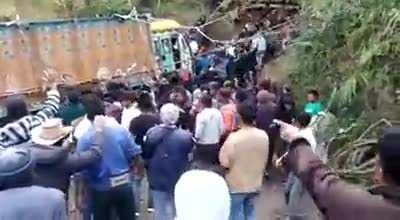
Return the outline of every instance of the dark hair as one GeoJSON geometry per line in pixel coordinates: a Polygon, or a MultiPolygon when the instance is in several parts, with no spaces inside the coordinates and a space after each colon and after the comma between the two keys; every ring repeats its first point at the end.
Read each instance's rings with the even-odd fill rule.
{"type": "Polygon", "coordinates": [[[68,91],[67,94],[68,99],[70,103],[76,104],[79,103],[81,94],[78,90],[74,89],[72,89],[68,91]]]}
{"type": "Polygon", "coordinates": [[[7,111],[7,122],[12,122],[17,120],[29,114],[28,108],[26,103],[24,97],[20,96],[14,96],[7,98],[7,99],[5,103],[5,107],[7,111]]]}
{"type": "Polygon", "coordinates": [[[263,79],[263,80],[258,83],[260,84],[258,84],[260,89],[265,90],[272,92],[271,90],[272,84],[270,79],[263,79]]]}
{"type": "Polygon", "coordinates": [[[108,92],[113,91],[120,90],[123,86],[119,83],[113,81],[109,81],[108,83],[107,81],[106,88],[108,92]]]}
{"type": "Polygon", "coordinates": [[[391,128],[385,129],[382,136],[379,140],[378,144],[378,148],[380,159],[380,163],[381,163],[384,175],[390,178],[395,184],[400,186],[400,152],[399,148],[400,138],[400,127],[393,127],[391,128]]]}
{"type": "Polygon", "coordinates": [[[237,105],[237,110],[244,124],[249,125],[253,125],[254,122],[256,118],[256,110],[254,106],[248,103],[241,103],[237,105]]]}
{"type": "Polygon", "coordinates": [[[180,79],[177,73],[173,73],[173,75],[172,73],[169,79],[169,83],[174,86],[179,84],[180,80],[180,79]]]}
{"type": "Polygon", "coordinates": [[[87,113],[87,118],[92,121],[94,120],[95,116],[100,115],[104,115],[105,113],[105,107],[103,101],[97,96],[93,94],[87,94],[83,99],[83,104],[87,113]]]}
{"type": "Polygon", "coordinates": [[[310,124],[311,120],[311,116],[308,114],[304,112],[303,112],[299,114],[298,114],[295,119],[295,121],[299,123],[302,128],[304,128],[308,126],[310,124]]]}
{"type": "Polygon", "coordinates": [[[221,88],[219,91],[219,95],[224,99],[228,100],[231,99],[231,89],[229,88],[221,88]]]}
{"type": "Polygon", "coordinates": [[[154,106],[152,98],[150,94],[151,93],[145,92],[147,91],[142,91],[139,95],[137,102],[138,102],[138,108],[142,111],[154,111],[154,106]]]}
{"type": "Polygon", "coordinates": [[[219,87],[221,87],[219,82],[215,81],[211,81],[208,85],[209,89],[212,90],[217,90],[221,88],[219,87]]]}
{"type": "Polygon", "coordinates": [[[236,92],[235,97],[236,101],[239,103],[245,102],[248,98],[248,94],[242,89],[238,89],[236,92]]]}
{"type": "Polygon", "coordinates": [[[122,90],[113,90],[109,92],[106,96],[108,99],[109,97],[109,101],[113,102],[120,101],[122,100],[124,95],[122,90]]]}
{"type": "Polygon", "coordinates": [[[320,98],[320,94],[319,93],[316,89],[311,89],[313,90],[309,90],[308,93],[309,94],[313,95],[316,99],[319,99],[320,98]]]}
{"type": "Polygon", "coordinates": [[[213,103],[212,98],[209,94],[205,94],[201,97],[200,101],[205,107],[210,108],[211,108],[213,103]]]}

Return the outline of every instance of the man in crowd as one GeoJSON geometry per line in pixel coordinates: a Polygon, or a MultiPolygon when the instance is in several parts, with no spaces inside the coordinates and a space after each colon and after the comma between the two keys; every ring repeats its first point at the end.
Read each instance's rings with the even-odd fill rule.
{"type": "Polygon", "coordinates": [[[34,158],[29,149],[26,149],[10,147],[0,152],[0,219],[15,220],[31,220],[35,219],[46,220],[67,220],[66,209],[66,204],[63,193],[59,190],[32,185],[33,175],[33,171],[35,164],[34,158]]]}
{"type": "Polygon", "coordinates": [[[50,89],[47,93],[47,99],[44,104],[41,110],[34,115],[29,114],[28,106],[23,97],[19,96],[10,97],[6,100],[7,120],[8,124],[0,128],[0,148],[4,148],[12,146],[21,144],[27,142],[31,139],[31,130],[39,126],[46,120],[53,117],[58,113],[59,109],[60,99],[60,95],[57,89],[57,84],[52,82],[50,89]]]}
{"type": "Polygon", "coordinates": [[[132,120],[140,115],[141,113],[140,109],[138,107],[138,96],[136,92],[132,91],[128,92],[127,90],[123,95],[123,101],[122,103],[123,109],[121,117],[121,124],[125,129],[129,130],[130,124],[132,120]]]}
{"type": "Polygon", "coordinates": [[[142,146],[144,141],[143,139],[148,130],[156,125],[161,123],[159,116],[156,112],[156,108],[153,104],[153,101],[150,93],[144,91],[139,94],[137,104],[137,108],[140,114],[132,119],[130,123],[129,130],[134,137],[135,137],[135,141],[138,145],[142,146]]]}
{"type": "Polygon", "coordinates": [[[326,219],[334,219],[349,220],[360,219],[369,220],[382,219],[395,220],[400,216],[399,196],[400,178],[399,180],[400,154],[399,146],[400,140],[400,127],[386,129],[378,142],[378,161],[376,168],[374,179],[378,186],[373,189],[369,193],[343,181],[326,165],[313,152],[307,139],[303,138],[299,130],[293,126],[285,123],[281,123],[281,135],[286,141],[290,142],[289,152],[287,160],[288,168],[296,174],[313,197],[315,203],[326,219]]]}
{"type": "Polygon", "coordinates": [[[269,168],[271,166],[275,148],[274,146],[276,138],[278,135],[278,131],[270,126],[275,118],[276,119],[278,106],[274,102],[276,99],[275,95],[271,93],[266,90],[260,90],[257,95],[257,103],[256,122],[256,126],[260,129],[264,130],[268,134],[269,138],[268,165],[269,168]]]}
{"type": "Polygon", "coordinates": [[[212,96],[206,94],[201,97],[200,104],[202,109],[199,114],[196,115],[195,134],[194,134],[197,144],[196,154],[197,159],[206,161],[212,163],[218,163],[218,158],[219,146],[220,138],[224,131],[224,125],[223,118],[221,112],[217,109],[212,107],[212,96]]]}
{"type": "Polygon", "coordinates": [[[323,106],[321,101],[320,100],[320,96],[318,91],[313,89],[314,90],[310,90],[307,95],[307,103],[304,108],[304,111],[312,116],[315,116],[322,111],[323,111],[323,106]]]}
{"type": "Polygon", "coordinates": [[[193,142],[191,133],[176,126],[179,116],[180,109],[173,104],[169,103],[161,106],[160,115],[162,124],[154,127],[149,130],[145,138],[143,146],[143,152],[142,156],[146,160],[149,184],[152,194],[155,211],[155,220],[173,220],[175,215],[173,195],[175,185],[181,175],[188,166],[189,160],[189,155],[193,148],[193,142]]]}
{"type": "MultiPolygon", "coordinates": [[[[306,208],[302,204],[308,204],[312,203],[311,198],[304,188],[303,188],[302,184],[298,178],[292,173],[290,173],[288,179],[286,188],[288,197],[288,204],[289,218],[294,220],[299,219],[307,219],[310,217],[310,213],[305,212],[306,208]]],[[[308,141],[313,152],[316,153],[317,143],[315,138],[311,127],[308,127],[311,121],[311,116],[306,113],[301,113],[296,116],[293,125],[299,129],[299,134],[308,141]]]]}
{"type": "Polygon", "coordinates": [[[130,167],[134,160],[141,152],[140,147],[135,144],[134,140],[127,130],[117,123],[115,120],[104,117],[105,113],[104,103],[96,96],[91,94],[84,97],[84,104],[87,114],[87,118],[91,123],[89,128],[78,141],[77,151],[86,151],[92,147],[97,128],[101,127],[103,141],[101,146],[102,150],[102,161],[84,172],[88,185],[91,190],[91,196],[93,203],[94,220],[107,220],[111,218],[111,214],[114,209],[120,220],[128,220],[135,219],[135,214],[134,199],[132,191],[132,184],[130,176],[130,167]],[[95,126],[95,123],[100,123],[102,126],[95,126]],[[96,122],[94,117],[98,117],[98,120],[96,122]]]}
{"type": "Polygon", "coordinates": [[[61,119],[62,117],[64,125],[71,125],[72,122],[77,119],[85,115],[85,111],[84,107],[80,101],[80,99],[81,93],[76,89],[78,88],[69,88],[67,92],[67,99],[65,103],[60,108],[59,114],[58,114],[61,119]]]}
{"type": "Polygon", "coordinates": [[[229,88],[221,88],[218,93],[217,100],[220,106],[220,110],[223,117],[224,127],[224,134],[228,134],[237,128],[237,115],[236,106],[233,101],[232,98],[231,89],[229,88]]]}
{"type": "Polygon", "coordinates": [[[230,190],[232,202],[231,209],[231,220],[255,219],[255,209],[254,205],[257,197],[262,186],[263,176],[266,165],[268,152],[268,136],[264,131],[254,127],[254,123],[256,116],[256,111],[253,106],[245,103],[237,105],[237,110],[240,116],[241,121],[239,130],[230,135],[224,144],[220,152],[219,157],[221,165],[228,169],[226,177],[230,190]]]}

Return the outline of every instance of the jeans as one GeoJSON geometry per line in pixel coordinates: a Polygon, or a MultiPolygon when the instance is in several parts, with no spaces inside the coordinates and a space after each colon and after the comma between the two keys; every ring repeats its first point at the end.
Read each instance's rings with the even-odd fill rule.
{"type": "Polygon", "coordinates": [[[255,202],[258,195],[258,193],[231,193],[231,207],[230,220],[254,220],[256,219],[255,208],[255,202]]]}
{"type": "Polygon", "coordinates": [[[161,191],[153,190],[150,192],[152,193],[154,209],[155,209],[154,214],[154,220],[174,220],[175,215],[175,211],[173,193],[171,192],[165,192],[161,191]]]}
{"type": "Polygon", "coordinates": [[[112,219],[112,215],[113,211],[114,211],[119,220],[135,220],[135,204],[134,197],[131,184],[125,185],[113,188],[107,191],[92,191],[92,200],[93,206],[94,220],[107,220],[112,219]]]}

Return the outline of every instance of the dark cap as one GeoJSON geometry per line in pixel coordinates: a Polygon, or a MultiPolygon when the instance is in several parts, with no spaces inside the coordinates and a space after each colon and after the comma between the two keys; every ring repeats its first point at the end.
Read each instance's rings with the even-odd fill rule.
{"type": "Polygon", "coordinates": [[[382,136],[379,140],[378,144],[379,148],[379,152],[381,164],[384,172],[394,179],[396,178],[393,176],[400,176],[400,127],[394,127],[385,129],[382,136]]]}
{"type": "Polygon", "coordinates": [[[4,150],[0,151],[0,179],[17,175],[21,173],[30,167],[33,161],[31,152],[29,149],[25,149],[13,147],[11,147],[4,150]]]}

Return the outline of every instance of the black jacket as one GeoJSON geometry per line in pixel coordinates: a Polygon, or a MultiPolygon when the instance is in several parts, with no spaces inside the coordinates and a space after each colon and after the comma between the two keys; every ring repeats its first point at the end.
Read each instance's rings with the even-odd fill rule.
{"type": "Polygon", "coordinates": [[[87,168],[92,165],[100,161],[101,157],[100,151],[94,148],[88,151],[84,152],[78,152],[70,153],[68,148],[47,148],[37,145],[30,144],[29,148],[31,149],[36,162],[36,165],[34,169],[34,177],[33,181],[34,185],[37,185],[45,187],[50,187],[55,188],[67,193],[69,185],[69,179],[71,175],[82,170],[87,168]]]}

